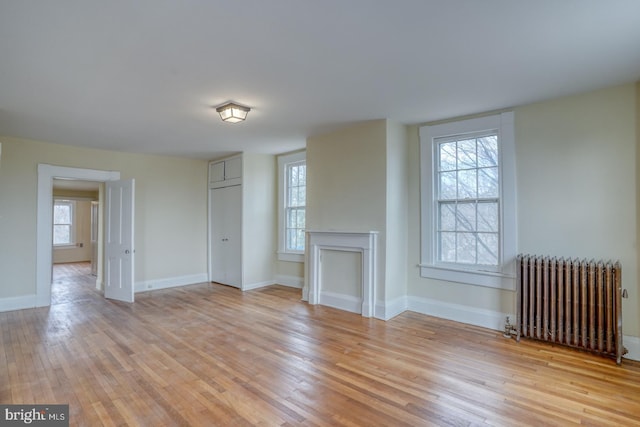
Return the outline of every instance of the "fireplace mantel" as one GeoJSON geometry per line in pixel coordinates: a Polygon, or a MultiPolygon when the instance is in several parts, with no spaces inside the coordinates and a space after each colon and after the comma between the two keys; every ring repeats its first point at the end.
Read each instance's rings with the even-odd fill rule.
{"type": "Polygon", "coordinates": [[[362,294],[361,313],[363,317],[370,317],[374,316],[376,283],[377,259],[376,253],[378,231],[359,232],[355,231],[328,231],[308,230],[309,268],[309,285],[308,300],[311,305],[322,304],[322,280],[321,269],[322,259],[320,255],[322,250],[346,251],[362,253],[362,294]]]}

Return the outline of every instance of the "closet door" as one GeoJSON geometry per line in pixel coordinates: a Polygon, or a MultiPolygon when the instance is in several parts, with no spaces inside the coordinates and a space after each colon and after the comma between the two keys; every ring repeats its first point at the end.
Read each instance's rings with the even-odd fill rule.
{"type": "Polygon", "coordinates": [[[211,251],[212,281],[237,287],[242,287],[241,246],[241,220],[242,216],[241,207],[241,185],[210,189],[211,205],[211,251]]]}

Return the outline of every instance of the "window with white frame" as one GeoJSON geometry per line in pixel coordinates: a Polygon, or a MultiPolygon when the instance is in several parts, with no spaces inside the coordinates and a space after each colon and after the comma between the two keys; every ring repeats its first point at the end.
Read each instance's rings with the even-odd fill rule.
{"type": "Polygon", "coordinates": [[[74,228],[75,202],[71,200],[55,199],[53,207],[53,242],[54,246],[58,246],[73,245],[75,242],[74,228]]]}
{"type": "Polygon", "coordinates": [[[516,224],[515,211],[515,151],[513,125],[513,113],[503,113],[498,115],[422,127],[420,131],[421,145],[421,182],[422,228],[421,275],[428,278],[509,289],[514,288],[513,269],[516,248],[515,235],[516,224]]]}
{"type": "Polygon", "coordinates": [[[303,261],[305,246],[306,190],[306,152],[300,152],[278,157],[279,175],[279,247],[278,254],[280,260],[291,261],[303,261]]]}

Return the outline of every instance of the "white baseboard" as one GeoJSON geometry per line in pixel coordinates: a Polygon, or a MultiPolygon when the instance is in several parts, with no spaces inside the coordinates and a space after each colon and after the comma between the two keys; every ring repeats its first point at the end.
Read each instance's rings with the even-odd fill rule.
{"type": "Polygon", "coordinates": [[[390,301],[381,303],[381,302],[376,303],[375,312],[375,318],[387,321],[396,316],[402,313],[407,310],[408,303],[408,299],[406,296],[402,296],[390,301]]]}
{"type": "Polygon", "coordinates": [[[504,330],[505,319],[508,315],[511,319],[515,319],[515,315],[507,313],[503,313],[490,310],[476,308],[457,304],[447,303],[430,299],[418,297],[408,297],[407,309],[411,311],[455,321],[496,330],[504,330]]]}
{"type": "Polygon", "coordinates": [[[325,292],[321,291],[319,304],[351,312],[360,314],[362,309],[362,299],[357,297],[329,292],[325,292]]]}
{"type": "Polygon", "coordinates": [[[628,352],[627,354],[623,356],[626,359],[634,360],[636,361],[640,361],[640,337],[629,336],[623,335],[623,346],[627,348],[628,352]]]}
{"type": "Polygon", "coordinates": [[[302,289],[304,285],[304,278],[295,276],[283,275],[277,275],[275,279],[275,284],[286,286],[299,289],[302,289]]]}
{"type": "Polygon", "coordinates": [[[0,312],[11,311],[32,308],[43,306],[39,303],[36,295],[24,295],[26,296],[9,297],[0,299],[0,312]]]}
{"type": "Polygon", "coordinates": [[[175,277],[145,281],[137,282],[136,281],[134,291],[137,293],[142,292],[189,285],[199,283],[208,282],[208,275],[204,272],[203,274],[199,274],[175,277]]]}
{"type": "Polygon", "coordinates": [[[241,291],[247,291],[264,287],[269,286],[275,284],[275,280],[270,280],[268,281],[258,282],[250,284],[243,285],[241,289],[243,290],[241,291]]]}

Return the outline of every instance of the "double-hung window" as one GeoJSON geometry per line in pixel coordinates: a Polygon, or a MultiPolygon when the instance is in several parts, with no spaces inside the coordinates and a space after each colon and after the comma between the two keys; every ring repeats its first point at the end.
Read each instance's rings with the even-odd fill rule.
{"type": "Polygon", "coordinates": [[[504,113],[499,115],[422,127],[420,131],[421,141],[421,180],[422,228],[421,275],[429,278],[508,289],[513,289],[513,260],[515,256],[515,160],[513,126],[513,113],[504,113]]]}
{"type": "Polygon", "coordinates": [[[305,246],[306,191],[306,152],[300,152],[283,156],[278,157],[279,171],[279,247],[278,254],[280,260],[291,261],[303,261],[305,246]]]}
{"type": "Polygon", "coordinates": [[[75,242],[74,230],[75,202],[70,200],[55,199],[54,201],[53,212],[53,242],[54,246],[64,246],[73,245],[75,242]]]}

